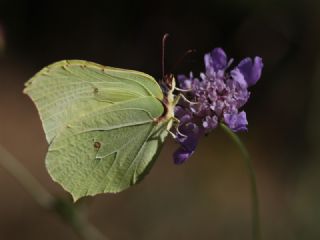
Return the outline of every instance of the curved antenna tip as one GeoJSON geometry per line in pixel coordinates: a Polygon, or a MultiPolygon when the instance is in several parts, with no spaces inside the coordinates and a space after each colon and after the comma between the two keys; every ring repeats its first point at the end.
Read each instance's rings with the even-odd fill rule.
{"type": "Polygon", "coordinates": [[[162,78],[164,78],[165,74],[165,46],[167,39],[169,36],[168,32],[167,34],[166,32],[163,36],[162,41],[162,78]]]}

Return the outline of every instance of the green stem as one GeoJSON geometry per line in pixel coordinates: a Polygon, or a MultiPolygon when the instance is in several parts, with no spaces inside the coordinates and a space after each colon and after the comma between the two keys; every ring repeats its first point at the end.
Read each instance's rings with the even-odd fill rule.
{"type": "Polygon", "coordinates": [[[47,191],[44,188],[26,168],[11,154],[2,146],[0,144],[0,165],[18,181],[21,185],[34,199],[40,205],[45,208],[49,208],[54,201],[54,197],[47,191]]]}
{"type": "Polygon", "coordinates": [[[225,132],[232,140],[237,146],[241,152],[245,161],[246,166],[248,173],[249,178],[251,187],[251,191],[252,211],[252,238],[253,240],[257,240],[261,239],[260,221],[259,206],[259,202],[257,190],[256,177],[253,165],[249,154],[246,148],[238,136],[233,132],[225,125],[224,124],[220,124],[222,128],[225,132]]]}
{"type": "Polygon", "coordinates": [[[34,199],[40,206],[47,210],[55,212],[58,216],[68,224],[81,239],[86,240],[108,240],[96,227],[89,223],[87,219],[81,214],[73,204],[68,201],[57,198],[51,195],[21,163],[11,154],[2,146],[0,144],[0,165],[21,184],[21,185],[34,199]]]}

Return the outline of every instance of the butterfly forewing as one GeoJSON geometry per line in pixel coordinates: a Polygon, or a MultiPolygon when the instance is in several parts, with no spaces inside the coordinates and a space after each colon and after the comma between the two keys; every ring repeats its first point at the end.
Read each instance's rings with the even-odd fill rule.
{"type": "Polygon", "coordinates": [[[75,60],[61,61],[48,66],[42,70],[26,83],[25,93],[29,95],[35,103],[40,114],[48,142],[51,142],[52,139],[59,131],[63,127],[70,121],[77,118],[83,114],[103,108],[108,104],[146,96],[152,96],[162,101],[163,95],[159,86],[155,80],[149,75],[136,71],[105,67],[98,64],[85,61],[75,60]]]}

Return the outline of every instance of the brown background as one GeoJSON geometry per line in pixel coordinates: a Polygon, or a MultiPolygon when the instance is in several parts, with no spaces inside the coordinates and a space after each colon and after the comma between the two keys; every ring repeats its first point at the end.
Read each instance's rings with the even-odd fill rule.
{"type": "MultiPolygon", "coordinates": [[[[24,82],[44,66],[61,59],[85,59],[111,66],[134,69],[149,73],[157,78],[161,77],[161,37],[166,32],[171,34],[166,52],[167,66],[168,71],[186,50],[195,48],[198,52],[185,60],[173,73],[199,72],[203,69],[202,55],[216,46],[222,46],[227,53],[238,61],[245,57],[258,55],[263,58],[265,66],[261,80],[252,90],[252,96],[246,107],[249,123],[249,132],[240,134],[250,151],[257,171],[264,239],[320,239],[320,176],[319,129],[320,111],[320,39],[319,35],[320,6],[316,0],[296,1],[284,0],[238,1],[234,0],[218,1],[167,2],[105,1],[34,1],[0,0],[0,48],[0,143],[16,156],[52,194],[68,198],[68,194],[51,181],[45,169],[44,161],[47,145],[36,110],[32,103],[22,92],[24,82]]],[[[171,155],[177,146],[172,140],[168,141],[152,171],[142,183],[118,195],[104,194],[90,199],[87,213],[91,221],[109,237],[116,240],[133,239],[250,239],[250,204],[249,185],[244,165],[238,150],[221,131],[217,130],[202,140],[194,156],[183,166],[173,166],[171,155]]],[[[70,229],[55,216],[41,209],[16,181],[0,167],[0,240],[33,239],[78,239],[70,229]]]]}

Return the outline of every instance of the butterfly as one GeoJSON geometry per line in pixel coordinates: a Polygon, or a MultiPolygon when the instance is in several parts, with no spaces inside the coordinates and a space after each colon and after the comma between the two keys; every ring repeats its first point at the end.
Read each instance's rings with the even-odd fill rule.
{"type": "Polygon", "coordinates": [[[55,63],[44,68],[40,71],[25,84],[24,93],[28,95],[35,104],[40,116],[47,141],[49,145],[45,161],[46,167],[53,180],[61,185],[66,191],[70,192],[75,201],[84,196],[91,196],[101,193],[114,193],[122,191],[142,180],[149,171],[156,159],[171,128],[175,121],[174,115],[175,97],[173,93],[175,86],[175,81],[172,75],[167,75],[161,85],[150,75],[136,71],[103,66],[92,62],[77,60],[63,60],[55,63]]]}

